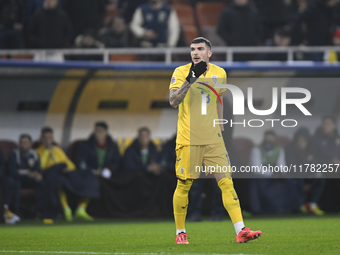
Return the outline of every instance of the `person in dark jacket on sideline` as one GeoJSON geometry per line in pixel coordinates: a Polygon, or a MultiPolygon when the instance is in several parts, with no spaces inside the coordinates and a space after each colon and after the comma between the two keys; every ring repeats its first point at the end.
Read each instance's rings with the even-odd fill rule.
{"type": "Polygon", "coordinates": [[[78,152],[77,159],[77,168],[81,170],[85,170],[90,171],[96,176],[101,176],[104,178],[110,178],[112,174],[118,171],[120,159],[119,151],[118,147],[116,143],[108,133],[108,125],[104,122],[97,122],[93,133],[87,141],[83,143],[78,152]]]}
{"type": "Polygon", "coordinates": [[[320,164],[329,164],[334,163],[340,153],[340,137],[338,131],[336,127],[336,119],[332,116],[326,116],[323,117],[321,126],[317,129],[313,138],[313,141],[316,147],[317,163],[320,164]]]}
{"type": "Polygon", "coordinates": [[[303,166],[302,173],[293,173],[301,178],[296,179],[292,179],[297,183],[297,195],[294,196],[298,198],[298,203],[295,207],[298,208],[304,213],[310,213],[318,215],[322,215],[325,213],[317,207],[317,203],[323,191],[324,187],[324,180],[319,178],[318,179],[316,175],[310,176],[305,172],[307,164],[316,164],[317,157],[315,147],[312,138],[308,129],[304,127],[298,129],[294,136],[294,138],[290,144],[286,148],[286,159],[287,165],[291,165],[297,168],[300,166],[303,166]],[[306,183],[312,186],[311,192],[308,201],[304,202],[304,187],[306,183]],[[306,179],[309,177],[315,177],[310,179],[306,179]],[[302,178],[305,176],[306,178],[302,178]]]}
{"type": "Polygon", "coordinates": [[[130,146],[129,146],[125,152],[123,164],[124,164],[124,169],[130,171],[146,173],[150,173],[155,175],[159,175],[162,170],[161,166],[158,162],[159,156],[157,149],[155,145],[151,140],[150,134],[151,133],[148,127],[143,127],[138,130],[138,136],[130,146]]]}
{"type": "MultiPolygon", "coordinates": [[[[222,12],[220,16],[217,28],[217,32],[219,36],[223,39],[228,46],[258,46],[262,40],[263,27],[258,13],[254,6],[249,3],[249,0],[235,0],[231,6],[227,6],[222,12]]],[[[250,60],[251,56],[235,54],[235,61],[241,61],[250,60]]]]}
{"type": "Polygon", "coordinates": [[[12,202],[11,200],[10,204],[14,205],[14,211],[19,211],[20,201],[20,190],[23,186],[23,188],[32,188],[36,189],[36,196],[37,208],[41,213],[41,200],[40,196],[41,190],[41,183],[43,179],[41,170],[40,165],[40,160],[38,155],[36,151],[32,149],[32,139],[30,135],[26,134],[22,134],[19,139],[19,148],[13,150],[9,156],[8,164],[9,174],[9,178],[16,184],[12,188],[12,193],[16,195],[11,197],[12,202]]]}
{"type": "Polygon", "coordinates": [[[70,46],[71,39],[72,35],[72,26],[68,16],[66,13],[58,8],[58,0],[44,0],[43,8],[34,15],[28,27],[27,33],[31,48],[38,48],[51,49],[64,48],[70,46]]]}

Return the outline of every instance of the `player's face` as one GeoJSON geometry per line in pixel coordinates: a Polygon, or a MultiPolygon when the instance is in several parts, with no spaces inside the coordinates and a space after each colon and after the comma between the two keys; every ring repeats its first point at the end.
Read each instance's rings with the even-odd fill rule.
{"type": "Polygon", "coordinates": [[[191,57],[194,64],[198,64],[199,62],[203,61],[208,63],[210,58],[212,54],[212,51],[210,50],[209,49],[205,43],[200,43],[196,44],[191,44],[190,49],[191,47],[191,57]]]}
{"type": "Polygon", "coordinates": [[[20,149],[21,151],[25,151],[25,152],[29,150],[30,148],[31,150],[32,145],[31,141],[26,137],[22,137],[24,138],[21,138],[20,143],[20,149]]]}

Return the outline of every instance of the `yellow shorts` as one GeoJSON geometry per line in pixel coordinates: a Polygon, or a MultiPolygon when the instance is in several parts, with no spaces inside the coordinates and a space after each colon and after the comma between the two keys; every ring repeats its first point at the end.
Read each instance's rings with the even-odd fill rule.
{"type": "Polygon", "coordinates": [[[192,145],[184,145],[176,144],[176,174],[177,178],[184,180],[189,179],[198,179],[202,171],[204,174],[225,173],[226,177],[230,177],[230,166],[231,166],[228,154],[226,149],[224,143],[217,143],[219,144],[201,145],[196,146],[192,145]]]}

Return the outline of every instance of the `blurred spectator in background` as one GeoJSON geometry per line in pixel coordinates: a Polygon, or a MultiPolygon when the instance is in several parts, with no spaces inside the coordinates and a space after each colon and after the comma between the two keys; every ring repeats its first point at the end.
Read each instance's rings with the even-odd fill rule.
{"type": "Polygon", "coordinates": [[[316,147],[317,163],[322,164],[330,164],[334,163],[340,153],[340,137],[336,125],[336,119],[332,116],[327,115],[323,117],[321,125],[316,131],[313,140],[316,147]]]}
{"type": "Polygon", "coordinates": [[[145,47],[175,47],[179,38],[180,32],[180,26],[176,11],[172,9],[169,5],[164,4],[162,0],[149,0],[149,3],[144,4],[137,8],[135,12],[131,23],[130,28],[135,37],[140,40],[140,46],[145,47]]]}
{"type": "Polygon", "coordinates": [[[27,31],[30,44],[31,48],[41,48],[52,49],[65,48],[69,46],[72,33],[72,29],[70,21],[67,14],[63,11],[58,8],[58,0],[44,0],[43,8],[34,15],[30,24],[27,31]]]}
{"type": "Polygon", "coordinates": [[[39,157],[36,151],[32,149],[32,139],[30,135],[26,134],[22,134],[19,139],[19,148],[13,150],[9,156],[8,165],[10,178],[16,183],[12,188],[12,192],[16,194],[12,197],[13,201],[9,204],[13,204],[14,208],[14,211],[19,212],[20,210],[20,188],[34,188],[36,191],[36,207],[39,212],[41,212],[41,188],[42,176],[39,157]]]}
{"type": "MultiPolygon", "coordinates": [[[[306,31],[306,38],[301,37],[296,40],[300,44],[305,38],[309,46],[326,46],[332,44],[332,32],[331,30],[334,23],[335,12],[334,7],[338,4],[339,0],[314,0],[310,2],[305,10],[297,16],[294,26],[295,35],[304,35],[302,24],[305,23],[306,31]]],[[[317,52],[310,54],[309,59],[315,61],[323,61],[323,54],[317,52]]]]}
{"type": "MultiPolygon", "coordinates": [[[[339,158],[340,152],[340,137],[336,126],[337,122],[334,116],[327,115],[323,117],[321,125],[316,131],[314,135],[313,139],[316,149],[316,164],[339,164],[340,162],[339,158]]],[[[316,204],[320,197],[324,188],[325,184],[325,179],[322,179],[322,175],[316,175],[320,173],[315,173],[314,178],[319,178],[313,182],[313,188],[316,189],[315,198],[311,202],[308,209],[318,215],[322,215],[323,213],[316,204]]]]}
{"type": "Polygon", "coordinates": [[[26,8],[25,17],[25,24],[29,24],[34,14],[40,10],[43,6],[43,4],[44,0],[26,0],[25,3],[25,10],[26,8]]]}
{"type": "Polygon", "coordinates": [[[118,16],[113,17],[108,23],[106,27],[102,28],[99,32],[99,40],[104,44],[106,48],[117,48],[128,47],[129,45],[128,39],[129,32],[122,16],[118,16]]]}
{"type": "Polygon", "coordinates": [[[145,173],[149,173],[156,176],[161,174],[162,169],[160,164],[158,163],[159,157],[156,146],[151,140],[151,133],[148,127],[143,127],[138,130],[138,136],[130,146],[126,150],[124,156],[123,164],[125,169],[129,171],[145,173]]]}
{"type": "MultiPolygon", "coordinates": [[[[79,49],[95,49],[104,48],[104,44],[97,40],[96,39],[95,35],[95,31],[91,29],[89,29],[82,34],[77,36],[75,40],[74,48],[79,49]]],[[[86,54],[80,55],[67,55],[66,58],[68,60],[89,61],[103,61],[103,55],[101,54],[86,54]]]]}
{"type": "Polygon", "coordinates": [[[103,122],[96,122],[95,125],[94,131],[86,142],[81,145],[78,151],[77,160],[77,168],[80,170],[87,171],[90,175],[100,176],[107,179],[111,178],[112,174],[118,171],[120,160],[120,156],[118,147],[116,143],[108,133],[108,127],[107,123],[103,122]]]}
{"type": "MultiPolygon", "coordinates": [[[[272,39],[268,40],[265,46],[274,47],[272,46],[285,47],[290,46],[291,40],[290,28],[287,26],[276,29],[275,31],[272,39]]],[[[260,59],[262,60],[277,61],[287,61],[287,54],[288,53],[285,52],[281,53],[264,53],[260,55],[260,59]]]]}
{"type": "Polygon", "coordinates": [[[303,127],[298,130],[294,135],[294,138],[290,144],[286,149],[286,157],[287,165],[297,166],[303,166],[302,173],[296,173],[297,175],[301,174],[303,175],[298,177],[315,177],[310,179],[301,178],[292,180],[296,182],[298,188],[297,197],[299,198],[297,206],[304,213],[310,213],[318,215],[322,215],[325,213],[317,207],[317,203],[323,191],[324,186],[323,184],[323,180],[318,178],[315,174],[312,176],[308,176],[305,171],[306,169],[306,164],[313,164],[317,163],[316,154],[315,148],[312,141],[312,138],[307,128],[303,127]],[[304,194],[305,188],[308,185],[310,188],[310,194],[304,194]]]}
{"type": "Polygon", "coordinates": [[[77,36],[84,33],[89,29],[93,29],[94,31],[98,31],[103,26],[103,22],[105,14],[106,0],[61,0],[61,5],[62,9],[66,11],[70,18],[73,26],[74,31],[73,36],[73,40],[77,36]]]}
{"type": "Polygon", "coordinates": [[[288,6],[286,6],[285,1],[285,0],[254,0],[255,3],[261,18],[263,22],[264,30],[264,39],[272,38],[275,30],[280,27],[285,26],[288,22],[288,6]]]}
{"type": "Polygon", "coordinates": [[[277,138],[275,131],[270,130],[265,132],[263,141],[260,145],[253,148],[250,157],[250,167],[255,166],[260,169],[260,173],[255,173],[252,179],[249,180],[249,188],[251,212],[255,214],[286,214],[291,212],[296,202],[292,201],[297,197],[291,197],[290,193],[292,190],[292,183],[290,179],[285,179],[283,174],[279,173],[273,173],[273,171],[261,172],[263,170],[263,166],[269,167],[282,166],[286,166],[285,155],[283,148],[282,148],[276,144],[277,138]]]}
{"type": "MultiPolygon", "coordinates": [[[[256,46],[260,45],[262,37],[263,31],[263,27],[261,21],[260,16],[254,6],[249,3],[249,0],[234,0],[232,4],[224,9],[221,14],[219,20],[217,28],[217,32],[220,37],[224,40],[227,46],[256,46]]],[[[239,61],[252,60],[254,56],[242,54],[234,54],[234,60],[239,61]]]]}
{"type": "MultiPolygon", "coordinates": [[[[98,190],[93,190],[97,187],[92,187],[93,181],[88,179],[88,175],[76,170],[74,163],[69,159],[61,148],[54,142],[53,131],[50,127],[44,127],[41,132],[41,137],[42,145],[36,149],[36,150],[40,157],[41,161],[41,167],[43,171],[43,176],[44,180],[43,185],[43,191],[44,197],[43,201],[44,209],[43,213],[44,223],[48,224],[53,223],[53,219],[58,215],[60,202],[64,210],[64,216],[67,221],[73,221],[72,211],[69,206],[64,188],[79,196],[83,195],[87,197],[91,197],[92,193],[97,193],[93,196],[98,196],[98,190]]],[[[78,218],[86,220],[94,220],[91,216],[87,214],[86,209],[89,202],[89,198],[82,198],[75,213],[78,218]]]]}
{"type": "Polygon", "coordinates": [[[134,13],[137,8],[143,4],[147,3],[149,1],[147,0],[119,0],[118,2],[118,6],[119,14],[122,14],[124,18],[126,24],[130,24],[131,21],[134,13]]]}
{"type": "Polygon", "coordinates": [[[23,27],[24,11],[23,2],[20,0],[0,0],[0,49],[17,49],[24,48],[23,31],[23,27]]]}

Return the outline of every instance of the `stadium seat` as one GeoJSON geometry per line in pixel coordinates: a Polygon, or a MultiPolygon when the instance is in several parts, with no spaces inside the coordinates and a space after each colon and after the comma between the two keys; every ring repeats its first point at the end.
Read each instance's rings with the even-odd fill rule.
{"type": "Polygon", "coordinates": [[[254,144],[250,139],[246,138],[235,138],[234,140],[233,138],[233,143],[238,159],[239,162],[238,162],[240,166],[247,166],[249,163],[250,154],[254,144]]]}
{"type": "Polygon", "coordinates": [[[116,140],[118,145],[119,151],[121,155],[124,155],[125,150],[129,147],[134,140],[133,138],[119,138],[116,140]]]}
{"type": "MultiPolygon", "coordinates": [[[[225,4],[222,2],[216,2],[210,3],[206,2],[202,2],[197,4],[196,9],[196,14],[198,23],[200,30],[200,34],[210,40],[213,46],[224,46],[225,44],[223,40],[217,35],[216,30],[216,26],[217,26],[220,15],[223,9],[225,4]]],[[[221,59],[217,59],[215,60],[219,60],[221,59]]]]}
{"type": "Polygon", "coordinates": [[[185,33],[188,42],[190,42],[195,38],[198,36],[198,31],[195,24],[194,13],[192,7],[187,4],[179,3],[177,3],[172,5],[172,6],[177,13],[180,23],[185,33]]]}
{"type": "Polygon", "coordinates": [[[128,62],[137,61],[138,59],[137,55],[133,54],[118,54],[116,55],[110,55],[110,60],[111,62],[115,61],[122,62],[128,62]]]}
{"type": "Polygon", "coordinates": [[[206,2],[201,2],[197,4],[196,9],[197,18],[199,27],[201,28],[203,27],[207,27],[211,26],[212,27],[216,27],[218,23],[219,17],[221,13],[224,8],[224,3],[220,2],[212,2],[214,3],[206,2]]]}
{"type": "Polygon", "coordinates": [[[158,151],[161,151],[163,146],[166,142],[168,140],[164,139],[154,139],[152,140],[153,142],[156,146],[158,151]]]}
{"type": "Polygon", "coordinates": [[[27,59],[32,60],[34,56],[32,55],[13,55],[12,54],[11,59],[27,59]]]}
{"type": "Polygon", "coordinates": [[[5,159],[6,160],[7,160],[9,155],[13,149],[17,148],[17,144],[13,141],[9,140],[0,140],[0,148],[2,151],[4,155],[5,159]]]}

